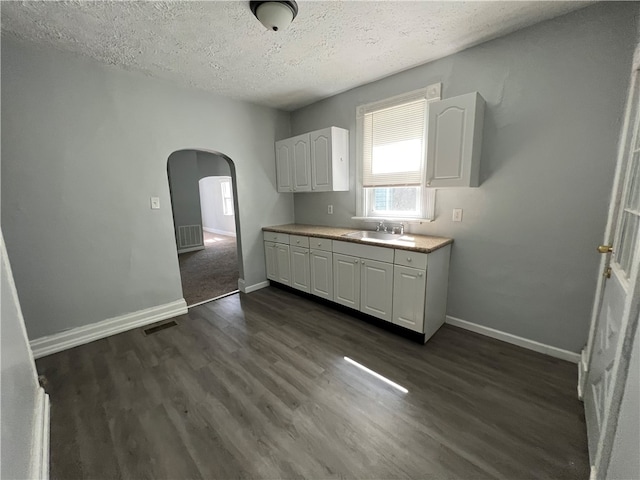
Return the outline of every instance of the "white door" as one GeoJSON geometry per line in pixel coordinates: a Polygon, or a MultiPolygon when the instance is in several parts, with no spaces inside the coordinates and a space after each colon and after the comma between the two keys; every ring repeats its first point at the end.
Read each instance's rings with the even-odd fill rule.
{"type": "Polygon", "coordinates": [[[292,163],[293,159],[293,152],[291,140],[288,139],[276,142],[276,166],[277,188],[278,192],[289,192],[293,191],[292,176],[292,171],[293,167],[292,163]]]}
{"type": "Polygon", "coordinates": [[[310,155],[309,134],[306,134],[291,138],[293,145],[293,192],[311,191],[310,155]]]}
{"type": "Polygon", "coordinates": [[[329,191],[332,189],[331,184],[331,168],[332,164],[331,155],[331,128],[321,130],[310,133],[311,157],[311,168],[312,190],[317,191],[329,191]]]}
{"type": "MultiPolygon", "coordinates": [[[[590,456],[592,465],[592,477],[604,478],[609,464],[612,440],[617,425],[620,403],[627,374],[629,355],[628,351],[639,314],[639,287],[638,274],[640,258],[640,153],[638,80],[636,72],[628,103],[624,129],[622,133],[614,187],[604,244],[597,249],[606,255],[602,262],[603,277],[599,280],[589,340],[581,368],[585,367],[580,384],[584,398],[590,456]]],[[[630,421],[638,421],[637,417],[630,421]]]]}
{"type": "Polygon", "coordinates": [[[267,278],[271,280],[278,281],[277,266],[277,257],[276,244],[272,242],[264,242],[265,250],[266,267],[267,273],[267,278]]]}
{"type": "Polygon", "coordinates": [[[375,261],[366,259],[368,260],[361,260],[361,290],[360,311],[378,318],[388,321],[392,321],[393,283],[393,264],[375,261]]]}
{"type": "Polygon", "coordinates": [[[307,293],[310,293],[310,278],[309,255],[309,249],[295,246],[290,246],[291,256],[291,287],[301,290],[307,293]]]}
{"type": "Polygon", "coordinates": [[[424,333],[424,324],[426,284],[426,272],[422,270],[396,265],[395,264],[394,269],[393,304],[393,323],[418,332],[424,333]]]}
{"type": "Polygon", "coordinates": [[[276,281],[283,284],[290,286],[291,285],[290,276],[290,252],[289,245],[281,244],[275,244],[276,254],[276,266],[277,276],[276,281]]]}
{"type": "Polygon", "coordinates": [[[310,273],[311,277],[310,284],[310,293],[329,300],[333,300],[333,253],[325,251],[313,250],[310,253],[310,273]]]}
{"type": "Polygon", "coordinates": [[[338,303],[354,309],[359,309],[360,305],[360,258],[335,253],[333,254],[334,294],[334,301],[338,303]]]}

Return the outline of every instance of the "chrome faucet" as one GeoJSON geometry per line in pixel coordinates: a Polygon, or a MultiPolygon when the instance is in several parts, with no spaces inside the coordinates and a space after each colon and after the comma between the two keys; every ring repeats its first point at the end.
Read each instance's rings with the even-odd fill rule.
{"type": "Polygon", "coordinates": [[[392,233],[395,234],[397,233],[401,235],[404,235],[404,223],[401,223],[395,226],[392,226],[392,233]]]}

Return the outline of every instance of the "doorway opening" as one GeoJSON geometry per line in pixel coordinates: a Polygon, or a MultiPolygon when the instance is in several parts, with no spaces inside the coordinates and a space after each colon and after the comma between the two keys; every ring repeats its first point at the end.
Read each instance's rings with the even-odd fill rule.
{"type": "Polygon", "coordinates": [[[171,154],[168,159],[167,166],[177,252],[184,298],[189,308],[237,292],[240,273],[240,241],[238,233],[236,179],[235,168],[232,161],[224,155],[197,150],[181,150],[171,154]]]}

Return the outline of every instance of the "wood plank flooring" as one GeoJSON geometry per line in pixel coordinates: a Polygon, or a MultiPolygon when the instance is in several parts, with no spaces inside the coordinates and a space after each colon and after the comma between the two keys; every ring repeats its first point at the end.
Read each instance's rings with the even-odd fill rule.
{"type": "Polygon", "coordinates": [[[191,309],[189,314],[177,318],[179,325],[147,336],[137,329],[37,360],[38,372],[46,376],[51,397],[51,475],[53,479],[98,478],[172,479],[195,478],[376,478],[477,479],[588,478],[588,457],[582,405],[576,397],[576,366],[447,325],[423,346],[325,306],[272,287],[249,294],[237,294],[191,309]],[[344,361],[347,356],[410,390],[406,395],[344,361]]]}

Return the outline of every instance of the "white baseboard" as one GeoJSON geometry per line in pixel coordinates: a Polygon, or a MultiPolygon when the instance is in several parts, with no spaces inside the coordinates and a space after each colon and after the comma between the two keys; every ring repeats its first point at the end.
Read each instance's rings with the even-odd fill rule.
{"type": "Polygon", "coordinates": [[[39,358],[113,335],[132,329],[184,314],[188,312],[184,298],[176,301],[127,314],[69,330],[52,335],[32,340],[30,344],[35,358],[39,358]]]}
{"type": "Polygon", "coordinates": [[[205,249],[205,247],[204,245],[200,245],[200,246],[191,247],[180,249],[178,249],[178,254],[186,253],[205,249]]]}
{"type": "Polygon", "coordinates": [[[37,392],[36,409],[34,413],[34,426],[31,451],[32,452],[30,469],[31,473],[30,478],[47,480],[49,478],[50,440],[50,409],[49,396],[45,393],[44,389],[40,387],[37,392]]]}
{"type": "Polygon", "coordinates": [[[252,285],[246,286],[244,279],[238,279],[238,289],[242,292],[247,294],[269,286],[270,286],[270,282],[268,280],[252,285]]]}
{"type": "Polygon", "coordinates": [[[574,363],[578,364],[580,361],[580,354],[572,352],[531,340],[487,327],[473,323],[454,317],[446,315],[446,323],[455,326],[512,344],[531,350],[574,363]]]}
{"type": "Polygon", "coordinates": [[[207,232],[222,235],[236,237],[236,232],[234,231],[228,231],[217,229],[207,227],[203,227],[203,230],[207,232]]]}

